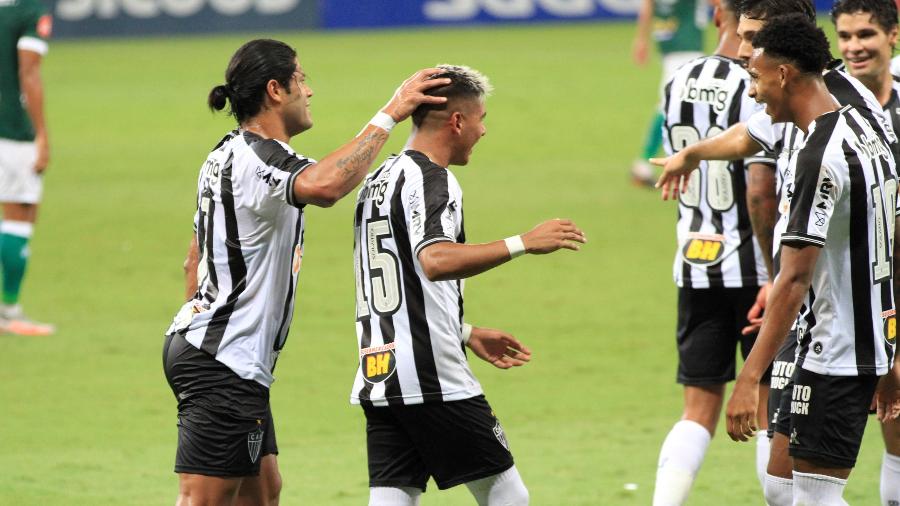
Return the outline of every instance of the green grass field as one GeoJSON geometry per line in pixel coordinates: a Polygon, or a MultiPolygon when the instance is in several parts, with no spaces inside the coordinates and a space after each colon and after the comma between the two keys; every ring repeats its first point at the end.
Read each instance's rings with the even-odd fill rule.
{"type": "MultiPolygon", "coordinates": [[[[315,93],[311,104],[316,127],[292,142],[297,151],[318,158],[353,136],[389,97],[396,85],[416,69],[440,62],[465,63],[488,73],[497,88],[488,105],[487,132],[468,167],[454,169],[466,193],[467,238],[478,243],[517,234],[550,217],[572,217],[586,232],[590,241],[581,252],[524,258],[469,281],[466,294],[467,321],[512,331],[535,351],[529,367],[503,372],[479,362],[473,366],[506,430],[520,470],[536,505],[649,505],[660,443],[681,412],[681,388],[675,384],[675,290],[671,277],[676,208],[653,193],[631,187],[626,174],[656,100],[658,63],[638,71],[629,60],[631,25],[579,25],[345,33],[272,33],[297,47],[315,93]]],[[[226,37],[57,42],[46,60],[45,75],[53,154],[23,302],[35,317],[57,323],[59,335],[39,340],[0,336],[0,505],[172,505],[178,481],[172,470],[176,435],[175,402],[161,371],[162,334],[182,300],[181,264],[190,238],[196,173],[209,150],[233,122],[205,110],[206,93],[222,80],[228,57],[249,35],[226,37]]],[[[286,505],[363,505],[367,497],[363,415],[347,401],[356,365],[351,247],[352,197],[330,209],[309,210],[306,249],[294,326],[277,370],[273,396],[286,505]]],[[[754,446],[729,441],[723,427],[713,442],[691,498],[691,505],[762,505],[754,470],[754,446]]],[[[877,505],[882,443],[873,422],[844,498],[854,505],[877,505]]],[[[472,505],[465,487],[439,492],[432,484],[423,505],[472,505]]],[[[383,154],[401,149],[408,127],[400,125],[383,154]]]]}

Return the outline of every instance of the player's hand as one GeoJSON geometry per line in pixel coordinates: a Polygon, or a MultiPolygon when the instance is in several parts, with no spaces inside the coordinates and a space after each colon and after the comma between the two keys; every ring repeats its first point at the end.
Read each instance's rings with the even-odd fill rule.
{"type": "Polygon", "coordinates": [[[554,219],[542,223],[521,236],[526,252],[532,254],[547,254],[562,249],[568,249],[576,251],[580,249],[578,244],[587,242],[585,235],[571,220],[563,219],[554,219]]]}
{"type": "Polygon", "coordinates": [[[763,322],[763,315],[766,305],[768,294],[772,286],[771,282],[766,282],[760,289],[753,304],[747,314],[747,319],[750,324],[742,329],[742,335],[748,335],[758,332],[763,322]]]}
{"type": "Polygon", "coordinates": [[[648,59],[648,41],[641,38],[636,38],[634,42],[632,50],[632,54],[633,60],[637,65],[642,66],[646,64],[648,59]]]}
{"type": "Polygon", "coordinates": [[[759,384],[748,381],[739,375],[726,408],[726,430],[733,441],[747,441],[754,436],[757,430],[757,410],[759,398],[759,384]]]}
{"type": "Polygon", "coordinates": [[[473,327],[467,346],[479,357],[500,369],[507,369],[512,367],[521,366],[530,361],[531,355],[530,350],[513,336],[500,330],[477,327],[473,327]]]}
{"type": "Polygon", "coordinates": [[[877,417],[882,423],[897,419],[900,415],[900,367],[894,366],[888,373],[880,379],[875,393],[874,400],[877,417]]]}
{"type": "Polygon", "coordinates": [[[49,142],[46,135],[39,135],[35,137],[36,157],[34,167],[34,171],[38,174],[42,174],[46,169],[49,163],[50,154],[49,151],[49,142]]]}
{"type": "Polygon", "coordinates": [[[689,180],[690,173],[699,166],[699,160],[692,156],[690,148],[688,147],[668,157],[662,158],[652,158],[648,160],[651,164],[663,167],[663,171],[660,176],[655,186],[662,189],[662,198],[665,200],[677,198],[678,194],[686,190],[689,180]]]}
{"type": "Polygon", "coordinates": [[[396,90],[392,98],[382,110],[391,116],[395,121],[400,122],[408,118],[420,104],[441,104],[447,101],[447,97],[438,97],[426,95],[425,91],[432,88],[449,84],[451,80],[447,78],[432,79],[432,76],[446,72],[438,68],[427,68],[417,72],[403,82],[396,90]]]}

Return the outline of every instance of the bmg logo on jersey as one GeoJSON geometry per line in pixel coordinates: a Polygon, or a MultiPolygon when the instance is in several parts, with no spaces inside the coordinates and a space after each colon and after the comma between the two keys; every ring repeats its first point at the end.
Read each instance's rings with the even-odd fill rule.
{"type": "Polygon", "coordinates": [[[396,358],[394,350],[396,344],[390,343],[385,345],[360,349],[361,368],[365,381],[374,384],[383,382],[393,375],[396,369],[396,358]]]}
{"type": "Polygon", "coordinates": [[[689,78],[686,82],[680,97],[682,101],[693,103],[706,103],[712,105],[714,110],[718,113],[724,112],[728,105],[728,98],[732,91],[728,89],[726,80],[716,79],[711,79],[700,81],[694,78],[689,78]]]}
{"type": "Polygon", "coordinates": [[[810,386],[798,385],[794,385],[792,393],[791,414],[805,415],[809,415],[809,402],[811,398],[811,392],[812,390],[810,386]]]}

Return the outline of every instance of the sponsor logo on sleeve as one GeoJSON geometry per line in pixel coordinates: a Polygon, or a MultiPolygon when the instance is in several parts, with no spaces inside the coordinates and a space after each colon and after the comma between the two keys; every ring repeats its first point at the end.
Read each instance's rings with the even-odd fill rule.
{"type": "Polygon", "coordinates": [[[36,27],[36,31],[37,35],[43,39],[50,39],[52,32],[52,24],[53,26],[52,17],[50,14],[45,14],[39,18],[36,27]]]}

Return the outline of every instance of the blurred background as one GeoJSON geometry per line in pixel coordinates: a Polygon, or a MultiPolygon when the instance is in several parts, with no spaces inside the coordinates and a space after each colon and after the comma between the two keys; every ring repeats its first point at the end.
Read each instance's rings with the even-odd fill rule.
{"type": "MultiPolygon", "coordinates": [[[[675,204],[631,183],[629,172],[657,103],[660,71],[657,53],[643,66],[634,65],[631,54],[638,0],[61,0],[46,3],[54,18],[54,37],[42,66],[52,153],[23,301],[34,317],[56,323],[58,334],[46,338],[0,337],[0,505],[153,505],[174,503],[178,486],[173,467],[176,439],[176,405],[161,371],[162,336],[183,298],[182,262],[190,239],[197,173],[208,152],[234,124],[230,117],[206,110],[206,95],[222,81],[229,56],[247,39],[273,36],[296,47],[314,93],[311,108],[316,127],[292,140],[295,150],[320,158],[352,137],[390,97],[396,86],[416,69],[443,62],[470,65],[490,76],[497,90],[487,103],[487,132],[468,166],[453,168],[465,192],[467,239],[482,243],[526,231],[545,218],[570,217],[584,229],[590,242],[579,252],[521,259],[467,282],[466,321],[511,331],[534,350],[533,363],[518,370],[500,371],[480,362],[472,365],[501,421],[534,505],[649,505],[660,443],[681,412],[681,388],[675,384],[675,289],[670,272],[675,248],[675,204]]],[[[332,208],[308,210],[305,255],[293,328],[275,373],[272,401],[280,450],[284,505],[362,505],[367,499],[364,417],[347,402],[356,367],[351,196],[332,208]]],[[[721,427],[693,490],[690,505],[761,505],[752,445],[732,443],[721,427]]],[[[877,504],[882,442],[873,423],[844,497],[852,504],[877,504]]],[[[423,505],[472,504],[465,487],[439,492],[431,483],[423,505]]],[[[398,125],[380,158],[403,148],[409,126],[398,125]]],[[[714,49],[715,29],[707,27],[705,51],[714,49]]]]}

